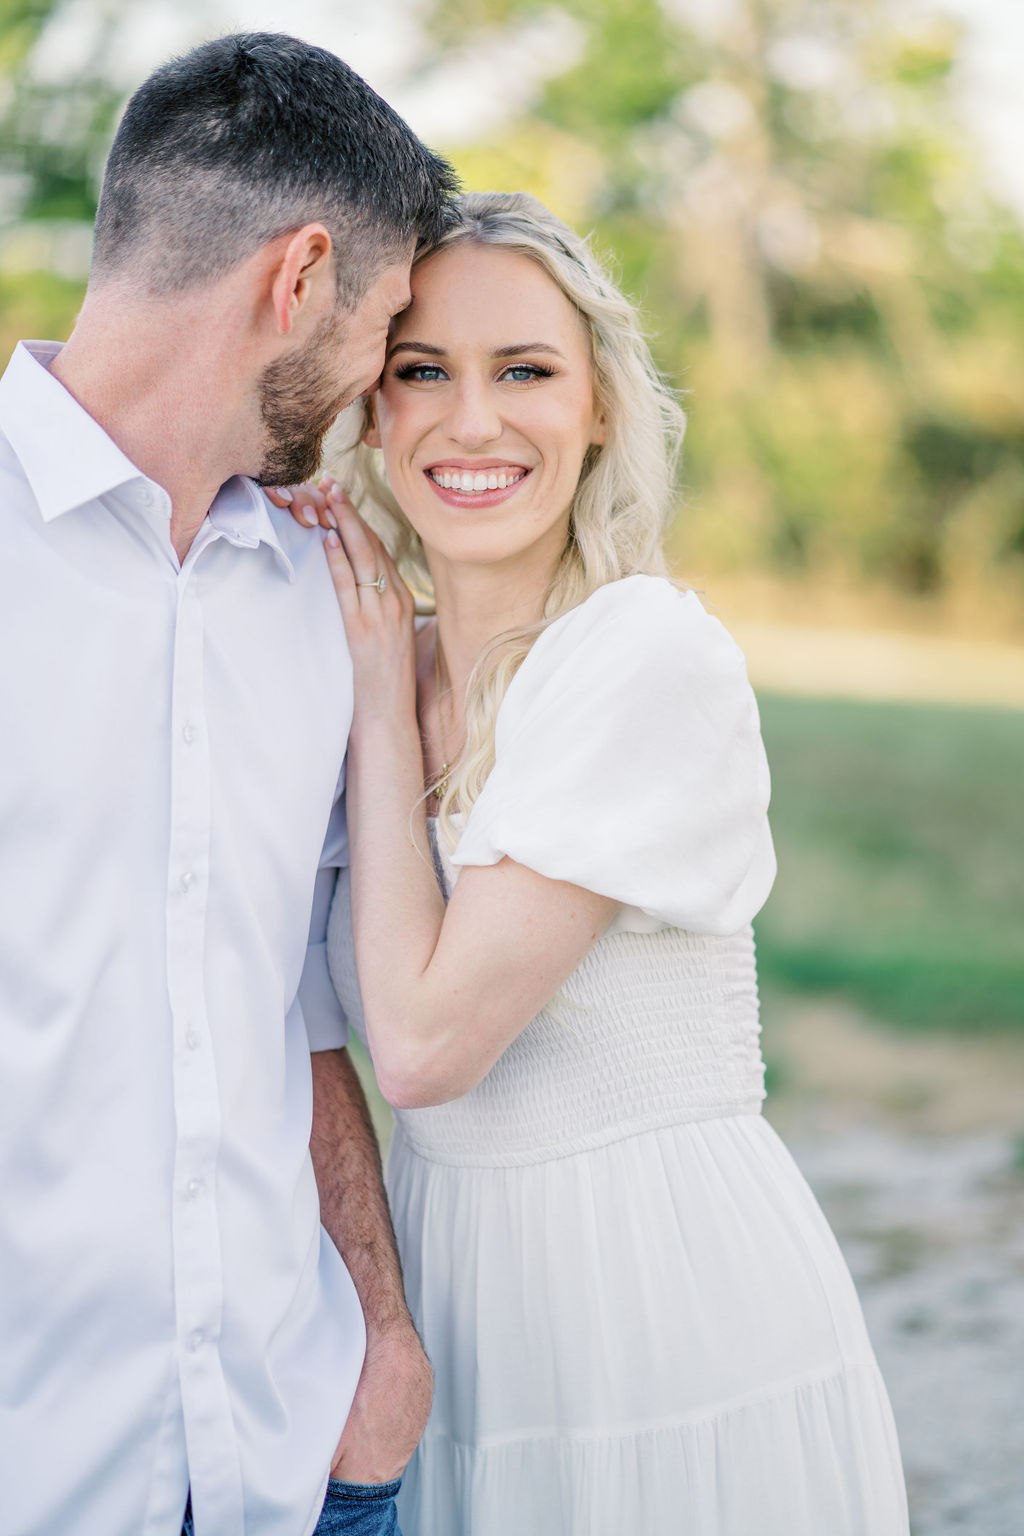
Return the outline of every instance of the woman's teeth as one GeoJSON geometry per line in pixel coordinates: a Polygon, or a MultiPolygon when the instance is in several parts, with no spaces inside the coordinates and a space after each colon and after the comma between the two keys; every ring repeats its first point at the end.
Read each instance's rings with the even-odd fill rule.
{"type": "Polygon", "coordinates": [[[428,473],[433,481],[444,488],[453,489],[463,494],[475,494],[489,490],[503,489],[516,483],[523,478],[526,471],[521,468],[507,468],[509,469],[471,472],[467,471],[430,470],[428,473]]]}

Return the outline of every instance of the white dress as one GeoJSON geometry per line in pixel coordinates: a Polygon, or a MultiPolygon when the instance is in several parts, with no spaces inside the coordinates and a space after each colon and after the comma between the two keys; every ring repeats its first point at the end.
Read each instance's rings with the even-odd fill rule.
{"type": "MultiPolygon", "coordinates": [[[[410,1305],[436,1372],[434,1411],[399,1498],[404,1536],[906,1536],[907,1510],[894,1424],[851,1280],[833,1236],[801,1174],[764,1118],[752,920],[771,887],[775,864],[766,819],[768,780],[755,704],[739,649],[695,597],[658,578],[636,576],[607,586],[543,632],[509,688],[496,725],[496,765],[440,873],[449,888],[460,867],[511,857],[545,874],[619,898],[624,909],[549,1006],[519,1036],[475,1090],[449,1105],[399,1112],[386,1174],[410,1305]]],[[[353,960],[347,880],[340,882],[327,936],[334,983],[355,1029],[364,1029],[353,960]]]]}

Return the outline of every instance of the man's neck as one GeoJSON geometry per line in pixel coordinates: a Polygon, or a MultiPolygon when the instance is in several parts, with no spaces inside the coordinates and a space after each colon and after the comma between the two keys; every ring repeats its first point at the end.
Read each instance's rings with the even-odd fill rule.
{"type": "Polygon", "coordinates": [[[236,365],[233,380],[217,341],[210,345],[210,316],[191,315],[184,302],[171,314],[146,307],[141,315],[106,303],[85,307],[74,333],[49,370],[144,474],[164,489],[171,499],[171,540],[179,560],[183,561],[221,485],[235,473],[254,473],[259,461],[259,445],[244,428],[255,413],[245,410],[237,382],[244,370],[236,365]],[[183,337],[196,337],[195,347],[183,345],[183,337]]]}

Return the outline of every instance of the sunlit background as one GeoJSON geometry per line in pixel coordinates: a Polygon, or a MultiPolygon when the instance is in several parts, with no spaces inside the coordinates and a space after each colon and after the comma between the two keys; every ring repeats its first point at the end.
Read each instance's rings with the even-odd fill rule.
{"type": "Polygon", "coordinates": [[[469,187],[528,188],[596,240],[644,311],[660,365],[685,394],[691,424],[671,560],[743,641],[759,691],[774,780],[780,881],[759,926],[772,1113],[824,1200],[856,1273],[900,1420],[918,1535],[1019,1536],[1024,1529],[1024,1372],[1024,813],[1024,93],[1024,7],[1015,0],[540,0],[293,0],[289,7],[215,0],[0,0],[0,349],[22,336],[66,336],[83,290],[99,176],[119,108],[131,88],[165,56],[228,29],[289,30],[341,53],[457,166],[469,187]]]}

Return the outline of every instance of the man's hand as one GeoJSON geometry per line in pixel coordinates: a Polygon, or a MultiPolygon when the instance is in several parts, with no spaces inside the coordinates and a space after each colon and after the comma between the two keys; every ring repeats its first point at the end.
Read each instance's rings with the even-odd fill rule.
{"type": "Polygon", "coordinates": [[[358,1484],[387,1483],[398,1477],[406,1466],[424,1430],[431,1405],[433,1382],[431,1366],[410,1320],[378,1336],[368,1335],[366,1354],[354,1401],[331,1467],[331,1478],[358,1484]]]}
{"type": "Polygon", "coordinates": [[[432,1372],[406,1306],[398,1256],[381,1178],[379,1153],[366,1102],[346,1050],[326,1050],[313,1053],[313,1116],[311,1150],[321,1200],[321,1219],[346,1263],[359,1296],[366,1324],[367,1344],[365,1359],[353,1404],[330,1473],[342,1481],[370,1484],[392,1481],[404,1469],[424,1429],[432,1397],[432,1372]]]}

